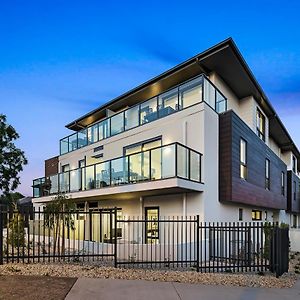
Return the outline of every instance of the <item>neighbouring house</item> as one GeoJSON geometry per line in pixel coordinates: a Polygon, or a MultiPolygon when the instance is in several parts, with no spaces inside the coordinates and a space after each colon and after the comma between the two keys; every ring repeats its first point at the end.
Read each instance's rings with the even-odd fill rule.
{"type": "MultiPolygon", "coordinates": [[[[43,207],[57,192],[66,192],[77,203],[78,209],[86,211],[102,208],[118,208],[118,217],[156,218],[160,216],[183,217],[200,214],[200,221],[210,222],[265,221],[280,221],[297,227],[300,220],[299,172],[300,153],[269,100],[249,68],[232,39],[227,39],[156,77],[112,100],[66,125],[73,133],[61,139],[59,155],[46,160],[44,177],[33,180],[33,203],[35,207],[43,207]]],[[[99,226],[99,220],[90,219],[90,228],[99,226]]]]}

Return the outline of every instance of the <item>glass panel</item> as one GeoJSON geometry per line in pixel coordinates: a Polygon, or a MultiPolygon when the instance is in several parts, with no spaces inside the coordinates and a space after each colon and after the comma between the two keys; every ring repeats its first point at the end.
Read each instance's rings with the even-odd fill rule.
{"type": "Polygon", "coordinates": [[[188,149],[180,145],[177,145],[177,176],[183,177],[184,178],[188,178],[189,174],[188,154],[188,149]]]}
{"type": "Polygon", "coordinates": [[[185,108],[202,101],[202,77],[193,80],[179,87],[180,93],[180,104],[182,108],[185,108]]]}
{"type": "Polygon", "coordinates": [[[154,180],[161,179],[162,166],[161,157],[161,148],[156,149],[152,150],[151,151],[151,180],[154,180]]]}
{"type": "Polygon", "coordinates": [[[199,181],[200,183],[200,158],[201,160],[200,154],[197,153],[191,150],[190,151],[190,180],[199,181]]]}
{"type": "Polygon", "coordinates": [[[59,182],[60,192],[68,192],[69,190],[69,172],[64,172],[66,173],[60,173],[59,176],[59,182]]]}
{"type": "Polygon", "coordinates": [[[157,109],[157,98],[155,97],[145,102],[140,105],[140,116],[141,124],[147,123],[155,120],[158,118],[157,109]]]}
{"type": "Polygon", "coordinates": [[[105,187],[110,185],[110,162],[105,162],[96,165],[96,188],[100,188],[105,187]]]}
{"type": "Polygon", "coordinates": [[[77,133],[74,134],[70,136],[69,137],[69,152],[72,151],[76,150],[77,148],[77,133]]]}
{"type": "Polygon", "coordinates": [[[58,193],[58,174],[54,175],[49,177],[50,183],[50,194],[54,194],[58,193]]]}
{"type": "Polygon", "coordinates": [[[246,164],[246,140],[245,142],[242,138],[240,141],[240,162],[244,164],[246,164]]]}
{"type": "Polygon", "coordinates": [[[166,146],[161,149],[162,153],[162,178],[167,178],[176,176],[175,175],[175,145],[169,145],[171,146],[166,146]]]}
{"type": "Polygon", "coordinates": [[[133,128],[139,125],[139,106],[135,106],[125,111],[125,130],[127,130],[131,128],[133,128]]]}
{"type": "Polygon", "coordinates": [[[70,171],[70,191],[79,191],[81,188],[81,169],[78,169],[70,171]]]}
{"type": "Polygon", "coordinates": [[[69,152],[68,147],[68,137],[65,138],[60,141],[60,153],[61,155],[69,152]]]}
{"type": "Polygon", "coordinates": [[[126,183],[128,183],[128,161],[127,157],[122,157],[111,161],[111,177],[112,185],[118,185],[126,183]]]}
{"type": "Polygon", "coordinates": [[[175,112],[180,109],[178,102],[178,89],[176,88],[159,96],[158,104],[159,116],[159,117],[163,117],[171,114],[175,112]]]}
{"type": "Polygon", "coordinates": [[[85,189],[87,190],[95,188],[95,184],[94,171],[94,165],[91,166],[89,166],[82,169],[85,170],[85,189]]]}
{"type": "Polygon", "coordinates": [[[83,130],[78,132],[78,148],[79,148],[83,147],[87,145],[87,130],[85,129],[83,130]]]}
{"type": "Polygon", "coordinates": [[[110,136],[110,126],[109,119],[107,119],[99,123],[99,140],[105,139],[106,138],[110,136]]]}
{"type": "Polygon", "coordinates": [[[226,98],[223,97],[221,93],[219,93],[216,89],[216,110],[218,113],[222,113],[222,112],[226,111],[226,107],[227,103],[226,98]]]}
{"type": "Polygon", "coordinates": [[[33,182],[33,191],[34,197],[41,197],[45,195],[48,195],[44,193],[43,188],[45,180],[45,178],[41,178],[39,179],[35,179],[33,182]]]}
{"type": "Polygon", "coordinates": [[[150,171],[150,152],[148,151],[142,153],[142,180],[147,180],[149,179],[150,171]]]}
{"type": "Polygon", "coordinates": [[[124,131],[124,112],[120,113],[111,117],[111,134],[112,136],[119,133],[124,131]]]}
{"type": "Polygon", "coordinates": [[[129,168],[130,182],[132,183],[141,180],[142,176],[142,157],[141,153],[137,153],[137,154],[130,155],[128,159],[129,159],[129,168]]]}
{"type": "Polygon", "coordinates": [[[215,89],[211,83],[205,78],[204,79],[204,101],[208,104],[214,109],[216,109],[215,104],[215,89]]]}
{"type": "Polygon", "coordinates": [[[88,142],[89,144],[94,143],[98,141],[98,129],[99,125],[97,124],[94,125],[88,128],[88,142]]]}

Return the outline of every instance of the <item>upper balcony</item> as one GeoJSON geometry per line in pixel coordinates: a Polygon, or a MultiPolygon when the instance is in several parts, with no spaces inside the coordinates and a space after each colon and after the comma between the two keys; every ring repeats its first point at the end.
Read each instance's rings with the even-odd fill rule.
{"type": "MultiPolygon", "coordinates": [[[[137,184],[138,189],[131,186],[130,192],[139,190],[140,193],[143,190],[148,192],[152,189],[156,189],[161,192],[162,189],[192,190],[200,191],[201,179],[201,168],[202,154],[179,143],[174,143],[154,148],[144,151],[131,154],[110,160],[95,164],[46,177],[33,180],[33,197],[37,198],[56,194],[60,192],[71,193],[102,189],[91,193],[91,196],[105,195],[109,195],[128,192],[128,187],[121,189],[129,184],[140,183],[149,183],[164,179],[165,184],[146,185],[142,186],[137,184]],[[109,187],[117,187],[116,191],[107,188],[109,187]],[[166,184],[166,180],[170,180],[166,184]]],[[[81,196],[88,197],[89,193],[85,192],[81,196]]]]}
{"type": "Polygon", "coordinates": [[[227,99],[213,84],[205,75],[200,75],[148,100],[142,102],[105,119],[60,140],[60,155],[65,154],[107,138],[167,116],[203,101],[210,105],[215,111],[219,113],[227,110],[227,99]]]}

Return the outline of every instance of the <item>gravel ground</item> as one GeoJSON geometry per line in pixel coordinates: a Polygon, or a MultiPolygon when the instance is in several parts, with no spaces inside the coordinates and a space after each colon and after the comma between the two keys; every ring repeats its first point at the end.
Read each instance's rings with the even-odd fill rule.
{"type": "Polygon", "coordinates": [[[67,277],[77,278],[80,277],[101,278],[120,279],[139,279],[155,281],[190,283],[196,283],[212,285],[228,285],[248,287],[286,288],[292,287],[295,282],[299,277],[293,272],[286,274],[278,279],[274,275],[266,274],[264,276],[255,274],[250,274],[200,273],[193,271],[161,271],[153,270],[131,269],[124,269],[109,267],[74,264],[69,264],[65,263],[61,264],[40,264],[31,264],[6,264],[0,266],[0,275],[29,275],[40,276],[67,277]]]}

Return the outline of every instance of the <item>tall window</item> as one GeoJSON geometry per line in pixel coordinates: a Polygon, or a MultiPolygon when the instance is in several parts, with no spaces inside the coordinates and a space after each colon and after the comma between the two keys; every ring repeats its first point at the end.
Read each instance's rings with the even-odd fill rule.
{"type": "Polygon", "coordinates": [[[281,174],[281,193],[284,197],[285,193],[285,174],[283,171],[281,174]]]}
{"type": "Polygon", "coordinates": [[[257,109],[256,120],[257,134],[261,140],[265,141],[265,117],[261,112],[259,109],[257,109]]]}
{"type": "Polygon", "coordinates": [[[270,161],[271,160],[267,159],[265,161],[265,188],[268,190],[270,190],[270,161]]]}
{"type": "Polygon", "coordinates": [[[158,243],[159,237],[159,225],[158,221],[159,217],[159,207],[146,207],[145,210],[145,217],[148,222],[146,222],[145,231],[145,237],[146,243],[153,244],[154,244],[158,243]]]}
{"type": "Polygon", "coordinates": [[[296,201],[296,181],[294,181],[293,184],[293,200],[296,201]]]}
{"type": "Polygon", "coordinates": [[[247,179],[247,142],[243,139],[241,137],[240,142],[240,177],[243,179],[247,179]]]}
{"type": "Polygon", "coordinates": [[[292,155],[292,169],[295,174],[296,172],[296,159],[294,155],[292,155]]]}
{"type": "Polygon", "coordinates": [[[239,221],[243,221],[243,209],[241,208],[240,207],[238,213],[239,211],[239,221]]]}

